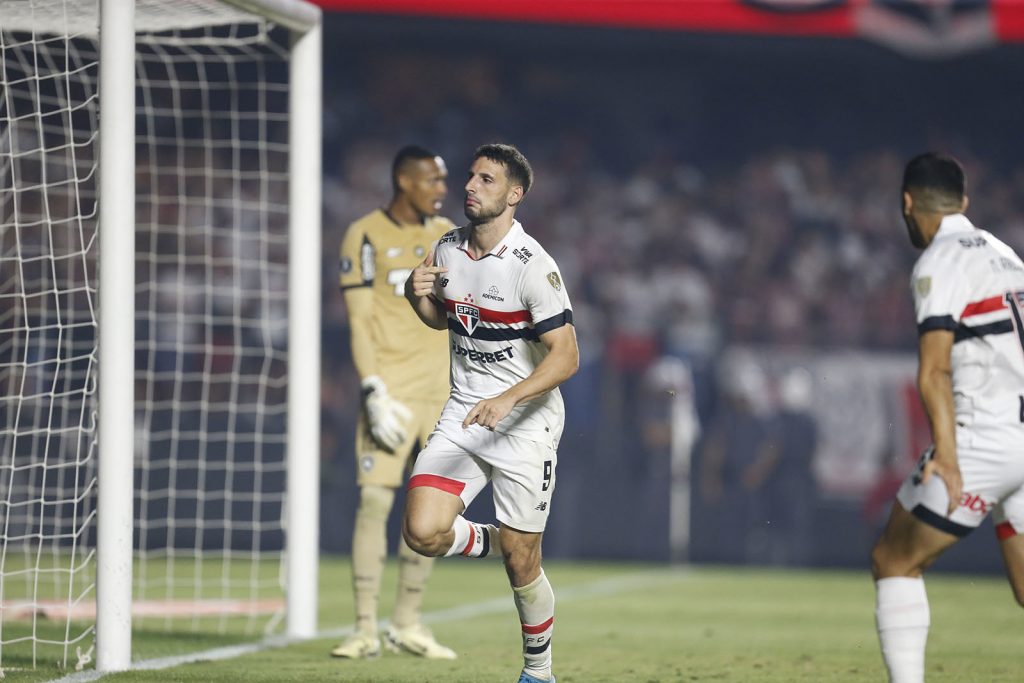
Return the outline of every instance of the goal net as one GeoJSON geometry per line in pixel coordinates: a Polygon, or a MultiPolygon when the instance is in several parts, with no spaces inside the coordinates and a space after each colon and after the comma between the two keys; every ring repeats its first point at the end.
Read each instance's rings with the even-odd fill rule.
{"type": "MultiPolygon", "coordinates": [[[[283,628],[285,611],[285,502],[289,421],[290,201],[290,32],[242,2],[139,0],[135,8],[135,263],[106,260],[99,217],[100,127],[106,92],[99,93],[99,0],[13,0],[0,4],[0,672],[55,663],[66,670],[90,665],[96,626],[98,464],[105,455],[99,433],[98,387],[104,377],[97,345],[110,337],[97,302],[100,269],[134,268],[134,426],[133,614],[134,626],[259,634],[283,628]]],[[[262,0],[274,8],[292,0],[262,0]]]]}

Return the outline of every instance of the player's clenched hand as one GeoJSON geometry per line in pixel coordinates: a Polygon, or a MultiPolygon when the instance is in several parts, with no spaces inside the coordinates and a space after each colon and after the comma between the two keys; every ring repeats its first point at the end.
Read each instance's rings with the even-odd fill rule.
{"type": "Polygon", "coordinates": [[[405,292],[407,297],[422,297],[432,293],[439,275],[448,272],[447,267],[432,265],[434,253],[432,249],[427,255],[423,262],[415,267],[406,281],[405,292]]]}
{"type": "Polygon", "coordinates": [[[464,429],[475,423],[492,431],[501,420],[505,418],[515,406],[515,399],[502,394],[496,397],[478,402],[469,412],[462,425],[464,429]]]}
{"type": "Polygon", "coordinates": [[[951,514],[959,505],[962,492],[962,478],[955,453],[951,455],[939,452],[937,448],[932,458],[923,467],[921,477],[922,484],[928,481],[931,476],[938,475],[946,485],[949,496],[949,502],[947,515],[951,514]]]}

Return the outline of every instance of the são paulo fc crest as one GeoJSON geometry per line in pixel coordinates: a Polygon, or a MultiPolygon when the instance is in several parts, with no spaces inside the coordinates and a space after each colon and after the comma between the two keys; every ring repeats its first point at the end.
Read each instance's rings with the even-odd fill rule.
{"type": "Polygon", "coordinates": [[[468,303],[457,303],[455,307],[455,312],[456,316],[468,334],[472,335],[478,324],[480,319],[480,313],[477,307],[468,303]]]}

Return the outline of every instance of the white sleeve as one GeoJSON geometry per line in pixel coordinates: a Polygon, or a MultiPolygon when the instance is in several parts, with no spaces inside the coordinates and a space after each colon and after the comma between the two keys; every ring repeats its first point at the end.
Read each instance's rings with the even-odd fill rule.
{"type": "Polygon", "coordinates": [[[545,256],[534,260],[524,271],[521,292],[523,304],[530,313],[534,330],[538,336],[564,325],[573,323],[571,304],[559,271],[553,260],[545,256]]]}
{"type": "Polygon", "coordinates": [[[964,273],[942,258],[942,251],[924,253],[915,266],[912,277],[912,291],[919,334],[938,329],[954,331],[959,324],[962,312],[969,301],[970,288],[964,273]]]}

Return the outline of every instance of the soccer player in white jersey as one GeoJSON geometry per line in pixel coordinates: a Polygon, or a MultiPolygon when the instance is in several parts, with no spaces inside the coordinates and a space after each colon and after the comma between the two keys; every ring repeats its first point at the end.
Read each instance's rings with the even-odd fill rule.
{"type": "Polygon", "coordinates": [[[892,683],[924,682],[924,655],[930,616],[922,573],[944,551],[979,525],[991,511],[1012,589],[1019,604],[1024,605],[1024,483],[1024,263],[1006,244],[972,224],[964,214],[968,204],[963,169],[953,157],[931,153],[913,158],[905,168],[902,191],[904,219],[914,246],[924,250],[913,270],[912,285],[919,335],[918,388],[929,420],[934,443],[902,485],[883,534],[871,553],[872,569],[876,584],[876,619],[882,653],[892,683]]]}
{"type": "Polygon", "coordinates": [[[526,234],[513,215],[532,184],[532,169],[520,151],[510,145],[490,144],[476,149],[465,187],[467,226],[447,233],[407,281],[405,294],[421,319],[432,328],[448,329],[451,352],[451,393],[436,428],[416,460],[409,486],[402,531],[410,547],[426,556],[503,556],[522,627],[524,666],[518,683],[553,682],[551,647],[554,617],[554,593],[541,567],[541,542],[555,485],[556,451],[564,420],[564,407],[557,387],[576,372],[579,357],[569,300],[556,264],[535,239],[526,234]],[[488,481],[492,481],[494,502],[500,529],[468,521],[462,514],[488,481]]]}

